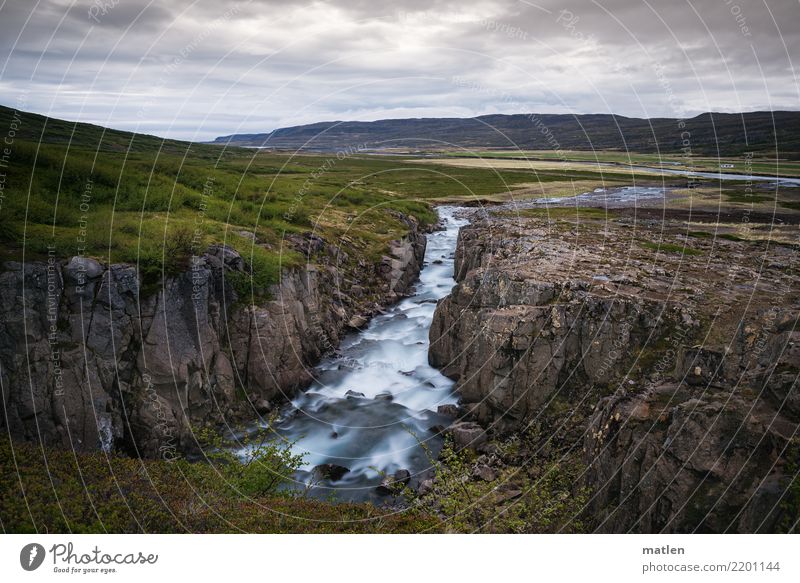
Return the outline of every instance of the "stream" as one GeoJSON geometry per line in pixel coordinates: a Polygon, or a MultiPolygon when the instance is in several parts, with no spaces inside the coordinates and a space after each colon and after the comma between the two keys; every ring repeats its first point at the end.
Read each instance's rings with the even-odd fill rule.
{"type": "Polygon", "coordinates": [[[458,403],[452,381],[428,364],[429,331],[437,301],[447,295],[455,284],[453,277],[454,253],[459,228],[469,221],[457,217],[455,207],[438,207],[443,229],[428,235],[424,265],[413,295],[388,308],[385,313],[373,318],[366,328],[345,338],[336,355],[325,359],[315,369],[316,381],[300,395],[283,407],[271,428],[292,444],[293,453],[305,453],[304,463],[288,488],[308,490],[311,496],[346,501],[372,501],[378,503],[386,499],[377,489],[385,475],[391,475],[401,469],[409,472],[412,486],[426,477],[442,446],[441,429],[451,423],[453,419],[436,413],[440,405],[458,403]]]}

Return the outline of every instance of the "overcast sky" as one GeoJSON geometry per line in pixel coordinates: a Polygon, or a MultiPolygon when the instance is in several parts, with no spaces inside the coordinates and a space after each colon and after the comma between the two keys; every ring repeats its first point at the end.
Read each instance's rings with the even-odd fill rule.
{"type": "Polygon", "coordinates": [[[636,117],[688,117],[704,111],[746,111],[770,109],[800,109],[800,93],[795,60],[800,59],[800,2],[796,0],[483,0],[477,1],[373,0],[292,2],[273,0],[171,0],[167,3],[143,0],[0,0],[0,103],[53,116],[183,139],[210,139],[223,134],[268,131],[277,127],[327,120],[368,120],[402,117],[465,117],[490,113],[614,113],[636,117]]]}

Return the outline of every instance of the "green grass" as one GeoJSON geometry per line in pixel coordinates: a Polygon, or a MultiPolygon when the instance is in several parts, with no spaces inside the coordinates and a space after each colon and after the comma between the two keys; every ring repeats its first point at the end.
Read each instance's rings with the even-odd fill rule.
{"type": "Polygon", "coordinates": [[[288,495],[248,496],[241,489],[251,490],[254,482],[250,474],[236,481],[213,465],[201,462],[140,460],[116,455],[75,453],[28,443],[13,443],[2,437],[0,441],[0,526],[5,533],[177,533],[186,532],[209,533],[403,533],[436,532],[442,528],[437,518],[414,511],[393,512],[367,504],[329,503],[288,495]]]}
{"type": "Polygon", "coordinates": [[[640,245],[645,248],[648,249],[663,253],[677,253],[687,255],[698,255],[702,254],[702,251],[683,245],[660,242],[643,241],[639,241],[640,245]]]}
{"type": "Polygon", "coordinates": [[[570,208],[558,207],[543,207],[541,208],[531,208],[521,209],[517,211],[508,211],[503,213],[504,216],[512,217],[516,216],[538,218],[553,220],[574,220],[597,219],[610,219],[616,216],[613,210],[609,210],[601,208],[581,207],[570,208]]]}
{"type": "MultiPolygon", "coordinates": [[[[210,243],[225,243],[237,249],[253,268],[253,273],[233,283],[242,289],[261,291],[279,279],[282,268],[295,266],[306,259],[286,246],[285,236],[313,231],[333,244],[346,235],[367,260],[378,260],[385,252],[389,242],[408,231],[396,212],[414,216],[425,226],[437,220],[431,202],[446,200],[473,200],[508,191],[523,183],[575,180],[603,180],[599,173],[588,171],[539,171],[460,168],[417,163],[412,159],[371,156],[295,155],[172,141],[24,114],[22,126],[1,169],[5,176],[0,207],[0,241],[5,259],[41,259],[52,247],[60,258],[81,254],[105,261],[136,264],[148,282],[186,268],[190,255],[202,253],[210,243]]],[[[12,111],[0,107],[0,123],[12,123],[12,111]]]]}

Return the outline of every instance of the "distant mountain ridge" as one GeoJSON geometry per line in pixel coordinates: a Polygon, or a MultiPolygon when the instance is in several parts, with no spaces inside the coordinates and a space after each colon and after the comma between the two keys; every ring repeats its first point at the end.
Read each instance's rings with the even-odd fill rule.
{"type": "Polygon", "coordinates": [[[239,146],[332,151],[350,147],[435,149],[454,148],[492,148],[558,150],[580,150],[603,149],[674,153],[688,147],[693,153],[734,155],[755,152],[800,159],[800,112],[786,111],[766,112],[734,113],[706,113],[684,120],[661,118],[640,119],[608,114],[571,115],[567,114],[543,114],[487,115],[471,118],[429,118],[391,119],[368,122],[348,121],[321,122],[277,129],[268,133],[238,134],[218,137],[213,143],[239,146]]]}

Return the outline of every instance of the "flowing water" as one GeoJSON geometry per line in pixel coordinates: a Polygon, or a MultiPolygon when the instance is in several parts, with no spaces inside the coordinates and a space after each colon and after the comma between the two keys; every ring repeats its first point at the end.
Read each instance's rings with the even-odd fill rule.
{"type": "Polygon", "coordinates": [[[454,286],[453,261],[458,229],[468,221],[456,217],[456,208],[440,206],[439,213],[444,229],[428,235],[425,262],[414,295],[403,300],[372,320],[366,329],[345,339],[336,356],[323,360],[315,370],[316,382],[283,409],[272,429],[292,443],[294,453],[305,453],[304,465],[295,476],[294,488],[309,488],[312,496],[327,497],[333,493],[336,500],[381,500],[376,489],[384,475],[407,469],[412,477],[412,485],[425,476],[442,445],[439,430],[453,420],[436,413],[439,405],[457,403],[453,382],[428,364],[429,330],[437,301],[447,295],[454,286]],[[314,468],[330,463],[348,470],[340,476],[324,477],[314,468]]]}
{"type": "Polygon", "coordinates": [[[567,206],[594,207],[622,207],[646,203],[654,201],[663,200],[667,193],[674,189],[669,187],[647,186],[625,186],[622,187],[598,188],[592,191],[573,196],[538,198],[511,202],[504,205],[512,209],[530,208],[549,205],[562,207],[567,206]]]}
{"type": "MultiPolygon", "coordinates": [[[[564,206],[617,208],[653,204],[663,200],[676,187],[662,186],[648,186],[630,185],[632,186],[600,188],[573,196],[540,198],[515,201],[502,205],[509,210],[549,206],[566,207],[564,206]]],[[[670,169],[661,169],[662,174],[673,174],[691,177],[715,179],[721,181],[729,181],[733,180],[757,182],[768,188],[774,188],[778,185],[785,187],[795,187],[800,186],[800,178],[774,177],[702,172],[693,172],[670,169]]],[[[643,170],[652,168],[634,167],[643,170]]]]}

